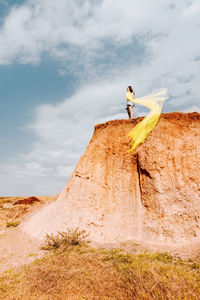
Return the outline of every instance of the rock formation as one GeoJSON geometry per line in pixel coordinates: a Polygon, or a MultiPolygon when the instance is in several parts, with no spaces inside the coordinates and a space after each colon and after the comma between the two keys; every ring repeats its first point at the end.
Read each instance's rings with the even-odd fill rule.
{"type": "Polygon", "coordinates": [[[112,243],[129,240],[142,243],[169,245],[182,245],[198,241],[200,237],[200,113],[171,113],[162,114],[158,124],[147,138],[144,144],[140,145],[134,153],[128,154],[129,144],[128,132],[143,118],[138,118],[132,121],[126,120],[114,120],[95,126],[94,134],[84,154],[77,165],[68,183],[59,196],[57,201],[41,209],[23,224],[23,230],[34,237],[42,239],[46,232],[50,233],[70,227],[76,227],[85,228],[90,234],[90,239],[102,243],[112,243]]]}
{"type": "Polygon", "coordinates": [[[40,202],[41,201],[37,198],[38,197],[33,196],[26,198],[21,200],[21,199],[16,201],[16,202],[13,203],[13,205],[17,205],[21,204],[26,205],[31,205],[36,202],[40,202]]]}

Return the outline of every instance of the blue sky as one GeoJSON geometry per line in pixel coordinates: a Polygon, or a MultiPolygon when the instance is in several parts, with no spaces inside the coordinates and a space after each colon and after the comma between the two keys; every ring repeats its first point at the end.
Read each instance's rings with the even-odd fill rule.
{"type": "MultiPolygon", "coordinates": [[[[124,110],[125,89],[128,84],[133,85],[137,96],[142,96],[161,88],[169,88],[169,99],[164,106],[164,111],[200,111],[199,95],[200,91],[199,81],[200,75],[200,2],[196,0],[118,0],[114,2],[110,0],[75,0],[31,0],[27,1],[13,0],[0,0],[0,141],[1,145],[0,150],[0,196],[40,195],[55,194],[61,191],[88,143],[95,124],[111,119],[127,117],[124,110]]],[[[135,116],[144,115],[145,111],[140,107],[135,107],[135,116]]]]}

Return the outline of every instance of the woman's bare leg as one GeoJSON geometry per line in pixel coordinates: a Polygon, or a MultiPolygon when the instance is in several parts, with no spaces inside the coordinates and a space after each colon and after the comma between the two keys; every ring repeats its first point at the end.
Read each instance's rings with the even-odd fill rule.
{"type": "Polygon", "coordinates": [[[130,119],[133,119],[133,110],[132,106],[128,106],[129,110],[130,115],[129,113],[130,116],[130,119]]]}

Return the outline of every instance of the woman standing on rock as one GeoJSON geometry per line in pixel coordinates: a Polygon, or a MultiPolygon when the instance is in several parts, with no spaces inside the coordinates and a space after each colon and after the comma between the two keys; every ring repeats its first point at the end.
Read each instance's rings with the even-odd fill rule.
{"type": "Polygon", "coordinates": [[[126,95],[127,103],[126,109],[129,117],[129,119],[133,119],[133,107],[136,105],[131,101],[134,100],[135,96],[135,92],[134,92],[132,87],[130,86],[128,86],[126,95]]]}

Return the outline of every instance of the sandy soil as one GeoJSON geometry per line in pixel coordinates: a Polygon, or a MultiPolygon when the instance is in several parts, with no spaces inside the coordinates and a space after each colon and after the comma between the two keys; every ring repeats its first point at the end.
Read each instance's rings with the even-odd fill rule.
{"type": "Polygon", "coordinates": [[[19,266],[23,264],[29,263],[38,258],[42,257],[43,254],[44,256],[45,251],[40,250],[40,246],[43,245],[37,240],[35,240],[31,239],[18,228],[13,228],[8,230],[7,230],[1,235],[0,240],[0,272],[6,271],[7,270],[11,268],[19,266]]]}
{"type": "Polygon", "coordinates": [[[23,232],[20,227],[14,227],[12,226],[8,228],[6,226],[6,221],[19,222],[20,226],[22,222],[30,217],[31,213],[38,211],[41,207],[53,202],[56,200],[56,196],[49,196],[47,197],[37,197],[41,202],[37,202],[32,205],[13,205],[16,201],[24,199],[23,197],[0,197],[0,203],[1,207],[0,212],[0,272],[5,271],[13,267],[19,266],[23,264],[29,263],[38,258],[42,257],[46,253],[39,248],[42,246],[42,242],[30,237],[23,232]]]}

